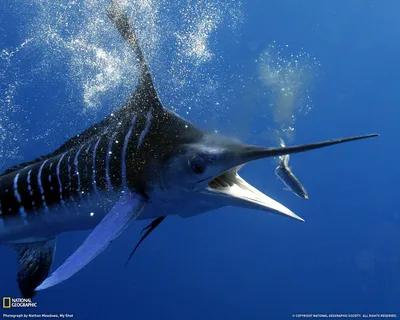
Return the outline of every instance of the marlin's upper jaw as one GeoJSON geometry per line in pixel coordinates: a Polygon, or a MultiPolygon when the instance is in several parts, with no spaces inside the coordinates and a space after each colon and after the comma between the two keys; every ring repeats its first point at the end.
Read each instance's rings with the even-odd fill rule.
{"type": "Polygon", "coordinates": [[[294,219],[299,220],[304,222],[304,220],[298,216],[289,209],[280,203],[274,200],[258,190],[239,176],[238,171],[242,168],[244,164],[242,164],[226,171],[213,179],[208,183],[203,192],[212,195],[226,197],[227,205],[231,205],[261,210],[287,216],[294,219]]]}
{"type": "Polygon", "coordinates": [[[225,152],[219,157],[220,163],[222,160],[223,166],[208,180],[204,181],[205,185],[201,192],[211,195],[218,196],[225,198],[221,205],[231,206],[230,205],[262,210],[279,214],[298,220],[305,221],[295,214],[289,209],[261,192],[251,185],[238,175],[238,172],[243,165],[252,161],[267,158],[308,151],[326,147],[347,142],[369,138],[378,136],[378,134],[366,134],[368,135],[355,136],[330,140],[319,142],[288,147],[272,147],[268,148],[237,143],[232,141],[224,147],[225,152]]]}

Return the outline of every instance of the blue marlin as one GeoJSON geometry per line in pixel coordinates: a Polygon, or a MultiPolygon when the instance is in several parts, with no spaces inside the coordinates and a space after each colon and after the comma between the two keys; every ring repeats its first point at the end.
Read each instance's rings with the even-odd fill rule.
{"type": "MultiPolygon", "coordinates": [[[[301,198],[308,200],[309,198],[307,192],[304,187],[296,177],[289,166],[290,155],[286,154],[288,155],[283,155],[279,157],[279,165],[275,168],[275,173],[280,179],[287,187],[291,191],[296,195],[301,198]]],[[[283,140],[280,138],[280,144],[282,148],[286,146],[283,140]]]]}
{"type": "Polygon", "coordinates": [[[378,134],[363,135],[289,147],[265,147],[245,144],[231,138],[204,131],[163,106],[154,85],[151,74],[128,17],[113,3],[107,15],[136,54],[139,63],[140,75],[137,86],[124,105],[101,121],[68,140],[55,151],[32,160],[7,169],[0,177],[0,243],[16,250],[19,255],[18,286],[23,297],[33,297],[36,292],[56,285],[68,279],[85,266],[103,251],[135,220],[144,220],[176,215],[186,218],[226,206],[249,208],[277,214],[299,220],[304,221],[289,209],[255,188],[239,175],[240,168],[247,163],[261,159],[302,152],[351,141],[373,137],[378,134]],[[63,264],[50,274],[58,235],[75,230],[93,230],[82,244],[63,264]]]}

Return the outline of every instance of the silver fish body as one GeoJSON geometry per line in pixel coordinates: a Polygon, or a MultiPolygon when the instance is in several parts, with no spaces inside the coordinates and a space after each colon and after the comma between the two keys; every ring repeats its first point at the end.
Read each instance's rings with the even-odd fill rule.
{"type": "MultiPolygon", "coordinates": [[[[276,176],[285,184],[287,188],[300,198],[307,200],[309,199],[307,192],[304,187],[296,177],[289,166],[289,162],[290,156],[288,153],[287,155],[283,155],[279,157],[279,165],[276,167],[275,172],[276,176]]],[[[280,143],[281,147],[286,147],[284,141],[280,138],[280,143]]]]}
{"type": "Polygon", "coordinates": [[[309,199],[307,192],[303,186],[300,182],[292,172],[290,168],[285,166],[280,165],[275,168],[275,173],[286,186],[286,187],[296,195],[301,198],[307,200],[309,199]]]}

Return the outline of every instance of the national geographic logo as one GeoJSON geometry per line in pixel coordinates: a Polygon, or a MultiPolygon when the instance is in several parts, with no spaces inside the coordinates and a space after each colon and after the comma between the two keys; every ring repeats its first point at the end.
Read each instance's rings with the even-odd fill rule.
{"type": "Polygon", "coordinates": [[[4,309],[17,308],[35,308],[37,307],[37,303],[32,301],[30,298],[19,298],[3,297],[2,302],[2,306],[4,309]]]}

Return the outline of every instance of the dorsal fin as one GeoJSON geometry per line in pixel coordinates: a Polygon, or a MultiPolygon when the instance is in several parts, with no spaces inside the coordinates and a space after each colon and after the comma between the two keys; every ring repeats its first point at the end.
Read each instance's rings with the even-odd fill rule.
{"type": "Polygon", "coordinates": [[[134,52],[138,58],[140,70],[140,75],[139,80],[138,89],[142,89],[136,93],[147,96],[148,97],[158,98],[150,72],[149,68],[142,51],[140,45],[139,47],[138,39],[135,33],[131,22],[128,17],[127,13],[123,11],[122,7],[114,0],[112,0],[110,9],[107,10],[106,13],[108,17],[114,24],[117,29],[123,38],[134,52]]]}
{"type": "Polygon", "coordinates": [[[0,175],[0,177],[23,168],[27,166],[60,154],[69,150],[103,133],[108,128],[119,122],[124,118],[133,114],[146,113],[151,107],[154,113],[163,112],[163,107],[155,89],[154,84],[149,69],[138,42],[138,40],[133,30],[132,25],[127,15],[115,1],[111,1],[111,8],[107,10],[106,14],[113,23],[121,35],[135,53],[138,59],[140,71],[138,83],[133,93],[128,99],[126,103],[116,111],[108,116],[100,122],[95,124],[76,136],[68,140],[56,150],[48,154],[39,157],[31,161],[18,164],[7,169],[0,175]]]}
{"type": "Polygon", "coordinates": [[[31,161],[25,162],[19,164],[8,168],[1,174],[0,173],[0,177],[2,176],[10,173],[16,171],[25,167],[33,164],[44,160],[50,157],[49,155],[44,155],[46,156],[41,156],[31,161]]]}

